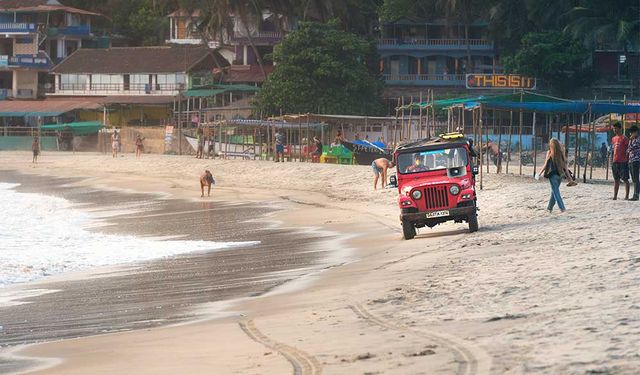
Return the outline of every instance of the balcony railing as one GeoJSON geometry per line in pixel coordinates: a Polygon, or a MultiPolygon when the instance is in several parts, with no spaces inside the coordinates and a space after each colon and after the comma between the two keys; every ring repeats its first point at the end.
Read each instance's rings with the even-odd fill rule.
{"type": "Polygon", "coordinates": [[[4,22],[0,24],[0,33],[8,34],[15,33],[26,34],[30,33],[34,33],[38,30],[34,23],[20,23],[4,22]]]}
{"type": "Polygon", "coordinates": [[[481,48],[485,49],[489,48],[493,48],[493,42],[488,40],[480,39],[432,39],[410,38],[387,38],[378,40],[378,46],[383,49],[386,48],[465,48],[468,46],[472,48],[481,48]]]}
{"type": "Polygon", "coordinates": [[[384,74],[383,78],[387,84],[402,85],[420,85],[443,86],[465,86],[465,75],[457,74],[384,74]]]}
{"type": "Polygon", "coordinates": [[[166,93],[175,92],[185,89],[185,84],[178,83],[174,84],[157,84],[153,85],[134,83],[127,84],[111,83],[92,83],[90,84],[60,83],[58,88],[57,93],[68,91],[76,92],[93,93],[97,94],[102,92],[115,93],[113,92],[132,93],[166,93]]]}
{"type": "Polygon", "coordinates": [[[51,27],[48,29],[47,34],[50,37],[54,37],[59,35],[78,36],[91,36],[91,30],[90,26],[86,25],[77,25],[75,26],[51,27]]]}
{"type": "MultiPolygon", "coordinates": [[[[278,32],[259,31],[251,33],[251,38],[255,44],[276,44],[282,39],[282,35],[278,32]]],[[[231,42],[239,43],[240,42],[244,42],[249,43],[249,38],[243,33],[235,32],[231,38],[231,42]]]]}

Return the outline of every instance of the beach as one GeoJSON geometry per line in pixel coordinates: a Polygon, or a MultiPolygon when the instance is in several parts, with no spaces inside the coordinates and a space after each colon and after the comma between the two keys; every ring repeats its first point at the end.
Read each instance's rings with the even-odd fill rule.
{"type": "MultiPolygon", "coordinates": [[[[78,338],[46,337],[37,345],[3,347],[3,361],[37,366],[29,374],[145,373],[149,374],[455,374],[637,374],[640,364],[640,250],[637,244],[640,207],[637,202],[611,201],[612,187],[606,183],[562,187],[568,212],[548,214],[545,210],[549,194],[548,182],[516,176],[485,174],[479,198],[480,232],[468,235],[466,225],[448,223],[430,230],[422,229],[414,241],[401,240],[396,189],[373,190],[371,167],[233,160],[199,160],[189,156],[146,155],[136,160],[131,153],[116,159],[97,153],[45,153],[35,166],[27,152],[1,152],[0,172],[4,177],[18,173],[31,178],[54,177],[81,189],[113,190],[123,194],[161,195],[163,199],[213,205],[246,205],[246,211],[231,207],[217,216],[229,218],[229,227],[246,234],[235,233],[226,240],[252,241],[254,225],[236,225],[254,217],[262,218],[260,226],[275,231],[273,268],[259,271],[267,280],[285,270],[305,270],[277,280],[274,285],[245,292],[193,298],[178,312],[181,318],[135,328],[118,323],[124,332],[81,332],[78,338]],[[200,199],[198,177],[206,168],[212,171],[217,183],[210,198],[200,199]],[[287,267],[288,254],[299,254],[303,261],[287,267]]],[[[74,288],[64,283],[78,283],[95,293],[124,279],[141,292],[157,288],[153,280],[144,283],[145,275],[157,274],[171,286],[174,274],[191,292],[149,294],[146,300],[179,305],[185,295],[199,296],[207,281],[218,286],[217,269],[201,279],[190,274],[192,266],[179,267],[190,255],[178,254],[166,259],[164,268],[153,262],[114,276],[77,275],[54,289],[74,288]]],[[[117,226],[104,227],[106,232],[158,236],[146,230],[134,230],[137,213],[117,226]]],[[[37,298],[23,310],[52,317],[38,298],[54,300],[53,294],[37,298]]],[[[168,220],[159,220],[157,232],[171,232],[168,220]]],[[[26,287],[53,288],[45,278],[26,287]]],[[[188,239],[207,230],[183,231],[188,239]]],[[[83,322],[83,306],[78,306],[77,322],[83,322]]],[[[254,252],[239,260],[261,256],[254,252]]]]}

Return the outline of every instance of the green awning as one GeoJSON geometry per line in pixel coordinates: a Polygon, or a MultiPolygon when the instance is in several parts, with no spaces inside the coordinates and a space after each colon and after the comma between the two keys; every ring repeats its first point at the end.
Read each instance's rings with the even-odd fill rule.
{"type": "Polygon", "coordinates": [[[225,93],[228,90],[222,89],[191,89],[193,90],[184,91],[183,96],[188,97],[213,97],[219,94],[225,93]]]}
{"type": "Polygon", "coordinates": [[[66,130],[68,127],[74,135],[89,135],[98,133],[101,128],[103,128],[103,124],[98,121],[89,121],[85,122],[79,122],[60,124],[54,124],[42,125],[41,130],[61,131],[66,130]]]}

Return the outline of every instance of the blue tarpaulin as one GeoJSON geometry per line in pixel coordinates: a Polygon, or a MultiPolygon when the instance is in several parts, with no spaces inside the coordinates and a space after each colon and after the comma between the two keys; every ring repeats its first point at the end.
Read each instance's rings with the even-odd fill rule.
{"type": "Polygon", "coordinates": [[[593,113],[600,114],[605,114],[614,113],[619,114],[640,113],[640,105],[630,105],[611,103],[601,103],[577,101],[569,102],[514,102],[492,101],[487,101],[482,103],[485,108],[491,109],[506,110],[547,113],[579,113],[583,114],[589,112],[590,108],[593,113]]]}

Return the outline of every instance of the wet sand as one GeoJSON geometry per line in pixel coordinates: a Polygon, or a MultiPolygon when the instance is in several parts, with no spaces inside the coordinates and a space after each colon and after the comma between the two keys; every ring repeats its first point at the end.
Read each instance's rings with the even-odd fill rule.
{"type": "Polygon", "coordinates": [[[355,260],[323,271],[292,290],[285,284],[276,292],[240,301],[232,306],[228,317],[185,325],[129,331],[40,344],[20,350],[17,354],[53,360],[36,375],[73,375],[125,373],[148,374],[365,374],[537,374],[598,374],[637,375],[640,364],[640,268],[638,243],[640,208],[639,202],[611,201],[611,184],[581,184],[573,188],[561,187],[568,213],[546,213],[545,208],[550,195],[548,182],[513,176],[485,174],[484,189],[479,192],[480,232],[468,234],[465,225],[449,223],[419,233],[414,241],[401,241],[396,190],[372,190],[370,167],[231,160],[197,160],[187,157],[145,155],[141,161],[127,155],[117,161],[98,154],[45,153],[42,164],[31,166],[29,153],[0,153],[4,160],[25,173],[89,178],[92,185],[134,189],[144,192],[159,191],[183,199],[200,195],[194,183],[200,171],[211,168],[220,183],[215,195],[228,200],[281,202],[286,209],[277,213],[279,219],[291,226],[317,226],[350,235],[349,239],[334,246],[342,250],[348,247],[355,260]]]}
{"type": "MultiPolygon", "coordinates": [[[[95,189],[76,184],[80,179],[51,178],[3,171],[1,182],[20,183],[19,192],[40,193],[62,197],[93,213],[106,215],[104,226],[94,229],[105,233],[155,237],[173,237],[222,242],[261,241],[256,245],[233,248],[221,251],[186,254],[132,265],[126,265],[43,279],[32,283],[15,285],[0,291],[0,295],[9,291],[16,293],[33,288],[56,291],[35,297],[20,299],[24,304],[13,306],[0,306],[0,347],[146,328],[183,322],[199,318],[196,308],[217,302],[260,295],[294,278],[326,266],[326,248],[319,243],[328,235],[306,233],[303,228],[297,230],[278,228],[273,222],[281,209],[275,205],[269,206],[243,203],[229,204],[211,201],[200,202],[174,199],[162,199],[162,195],[155,195],[95,189]]],[[[15,369],[19,362],[0,361],[0,374],[15,369]]]]}

